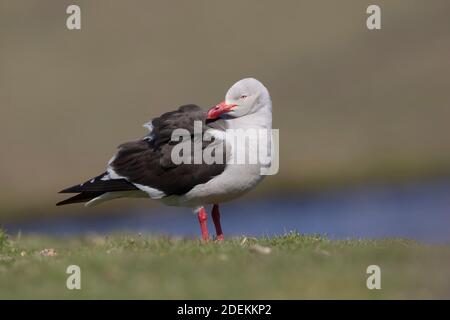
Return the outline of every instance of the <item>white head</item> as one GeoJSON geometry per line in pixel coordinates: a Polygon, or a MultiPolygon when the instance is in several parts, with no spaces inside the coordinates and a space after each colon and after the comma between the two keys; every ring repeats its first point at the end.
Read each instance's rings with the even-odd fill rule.
{"type": "Polygon", "coordinates": [[[240,117],[257,112],[264,108],[269,109],[266,111],[271,111],[271,101],[269,93],[265,86],[260,82],[253,78],[245,78],[235,83],[228,91],[225,97],[225,101],[222,102],[209,110],[207,115],[207,119],[215,119],[220,117],[229,118],[235,118],[240,117]]]}

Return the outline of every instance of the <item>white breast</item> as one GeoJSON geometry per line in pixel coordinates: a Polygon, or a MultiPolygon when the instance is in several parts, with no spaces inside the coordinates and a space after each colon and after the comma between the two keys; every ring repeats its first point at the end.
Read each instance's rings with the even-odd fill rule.
{"type": "MultiPolygon", "coordinates": [[[[171,196],[161,199],[165,204],[179,206],[196,207],[208,204],[221,203],[237,198],[257,185],[265,176],[261,174],[261,163],[251,164],[247,162],[243,164],[234,162],[227,165],[223,173],[219,175],[207,182],[196,186],[183,196],[171,196]]],[[[228,129],[271,129],[271,117],[266,114],[257,113],[247,116],[231,120],[227,120],[228,129]]],[[[236,152],[244,152],[248,160],[250,154],[257,154],[257,150],[258,142],[250,141],[250,143],[245,146],[243,150],[236,150],[240,146],[231,144],[231,148],[228,151],[232,159],[236,159],[236,152]]],[[[216,137],[225,137],[224,132],[215,134],[216,137]]],[[[267,148],[270,153],[270,141],[267,141],[268,145],[267,148]]],[[[253,136],[249,136],[249,140],[253,140],[253,136]]]]}

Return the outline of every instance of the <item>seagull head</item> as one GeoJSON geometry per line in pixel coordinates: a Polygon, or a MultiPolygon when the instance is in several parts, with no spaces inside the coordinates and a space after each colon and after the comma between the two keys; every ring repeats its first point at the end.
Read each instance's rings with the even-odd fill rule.
{"type": "Polygon", "coordinates": [[[269,93],[265,86],[259,81],[253,78],[245,78],[235,83],[227,92],[224,101],[218,104],[209,110],[207,114],[207,119],[216,119],[220,117],[233,118],[241,117],[259,111],[262,107],[267,107],[271,108],[271,101],[269,93]]]}

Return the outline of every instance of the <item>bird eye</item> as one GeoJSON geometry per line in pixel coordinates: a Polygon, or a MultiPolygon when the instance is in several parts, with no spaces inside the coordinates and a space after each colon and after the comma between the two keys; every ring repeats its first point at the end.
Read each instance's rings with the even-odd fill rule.
{"type": "Polygon", "coordinates": [[[247,98],[247,95],[242,95],[241,94],[240,99],[244,99],[247,98]]]}

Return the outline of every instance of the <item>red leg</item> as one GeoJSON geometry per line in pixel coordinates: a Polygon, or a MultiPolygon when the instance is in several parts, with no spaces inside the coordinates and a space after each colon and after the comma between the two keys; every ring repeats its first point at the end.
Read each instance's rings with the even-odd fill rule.
{"type": "Polygon", "coordinates": [[[218,204],[214,204],[212,211],[212,216],[216,231],[216,239],[220,241],[224,240],[224,237],[221,226],[220,219],[219,205],[218,204]]]}
{"type": "Polygon", "coordinates": [[[202,206],[198,212],[198,219],[200,224],[202,236],[202,238],[204,241],[208,241],[209,240],[209,236],[207,226],[207,214],[205,209],[202,206]]]}

